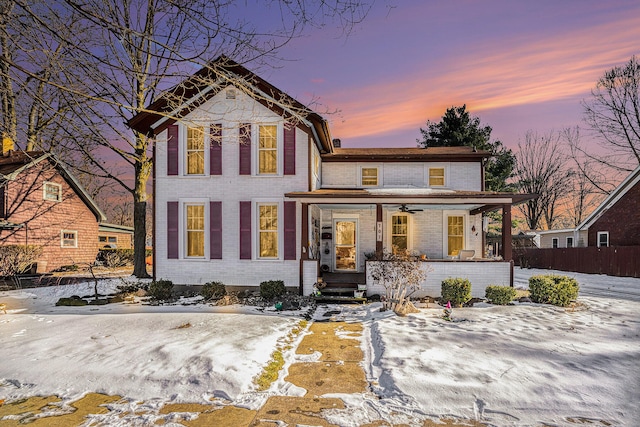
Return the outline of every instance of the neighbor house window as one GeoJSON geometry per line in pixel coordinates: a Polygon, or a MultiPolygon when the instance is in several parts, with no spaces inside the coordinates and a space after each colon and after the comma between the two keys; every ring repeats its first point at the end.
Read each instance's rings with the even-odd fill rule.
{"type": "Polygon", "coordinates": [[[202,204],[185,204],[186,212],[186,257],[205,257],[205,206],[202,204]]]}
{"type": "Polygon", "coordinates": [[[555,237],[553,238],[552,239],[552,248],[558,248],[559,246],[559,239],[555,237]]]}
{"type": "Polygon", "coordinates": [[[77,246],[77,231],[72,231],[65,230],[61,231],[61,247],[70,248],[76,248],[77,246]]]}
{"type": "Polygon", "coordinates": [[[258,238],[259,244],[258,253],[260,258],[278,258],[278,204],[258,204],[258,238]]]}
{"type": "Polygon", "coordinates": [[[600,247],[608,247],[609,245],[609,232],[598,232],[597,235],[597,246],[600,247]]]}
{"type": "Polygon", "coordinates": [[[443,168],[429,168],[429,186],[444,186],[445,184],[445,169],[443,168]]]}
{"type": "Polygon", "coordinates": [[[45,200],[54,201],[58,202],[62,200],[62,187],[60,184],[49,182],[45,182],[43,188],[43,196],[45,200]]]}
{"type": "Polygon", "coordinates": [[[378,168],[361,168],[361,186],[378,186],[378,168]]]}
{"type": "Polygon", "coordinates": [[[187,130],[186,146],[187,164],[187,175],[203,175],[205,172],[205,148],[204,127],[189,127],[187,130]]]}
{"type": "Polygon", "coordinates": [[[99,236],[99,242],[107,242],[107,237],[105,236],[99,236]]]}
{"type": "Polygon", "coordinates": [[[393,215],[391,223],[391,239],[392,249],[393,253],[401,253],[409,249],[409,219],[408,215],[393,215]]]}
{"type": "Polygon", "coordinates": [[[567,237],[566,240],[566,247],[569,248],[573,247],[574,246],[573,243],[574,240],[573,237],[567,237]]]}
{"type": "Polygon", "coordinates": [[[464,216],[449,216],[447,223],[447,232],[448,256],[454,256],[458,255],[460,250],[464,249],[464,216]]]}
{"type": "Polygon", "coordinates": [[[278,173],[278,158],[277,129],[277,125],[258,125],[258,174],[269,174],[273,175],[278,173]]]}

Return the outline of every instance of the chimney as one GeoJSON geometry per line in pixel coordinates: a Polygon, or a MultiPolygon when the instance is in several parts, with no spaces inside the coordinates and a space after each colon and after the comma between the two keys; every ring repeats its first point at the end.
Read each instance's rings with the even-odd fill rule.
{"type": "Polygon", "coordinates": [[[341,140],[339,139],[333,139],[332,141],[334,148],[341,148],[341,140]]]}
{"type": "Polygon", "coordinates": [[[2,156],[5,157],[9,156],[9,155],[14,149],[14,143],[12,139],[8,136],[5,133],[2,138],[2,156]]]}

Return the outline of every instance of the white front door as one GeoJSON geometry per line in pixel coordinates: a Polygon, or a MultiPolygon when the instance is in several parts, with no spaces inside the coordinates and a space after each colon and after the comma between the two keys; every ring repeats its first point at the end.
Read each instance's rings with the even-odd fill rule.
{"type": "Polygon", "coordinates": [[[334,250],[335,258],[334,262],[335,270],[346,271],[357,271],[357,243],[356,239],[357,235],[357,220],[353,219],[335,219],[334,222],[334,250]]]}

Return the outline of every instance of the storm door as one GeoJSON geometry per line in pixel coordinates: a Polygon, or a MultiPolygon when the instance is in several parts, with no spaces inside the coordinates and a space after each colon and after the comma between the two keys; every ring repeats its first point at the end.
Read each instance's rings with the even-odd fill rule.
{"type": "Polygon", "coordinates": [[[350,220],[335,219],[334,224],[335,246],[334,250],[335,258],[335,270],[348,271],[356,271],[357,267],[357,244],[356,240],[357,232],[357,221],[352,219],[350,220]]]}

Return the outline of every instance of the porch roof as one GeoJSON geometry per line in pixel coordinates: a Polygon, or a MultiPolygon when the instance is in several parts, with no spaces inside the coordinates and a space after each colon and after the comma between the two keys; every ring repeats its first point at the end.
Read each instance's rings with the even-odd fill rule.
{"type": "Polygon", "coordinates": [[[424,188],[382,188],[360,189],[329,189],[325,188],[306,192],[286,192],[285,197],[306,203],[323,204],[383,204],[387,203],[394,204],[449,205],[457,205],[464,204],[478,213],[497,209],[506,204],[515,205],[537,197],[535,194],[524,194],[505,192],[479,191],[466,191],[424,188]]]}

